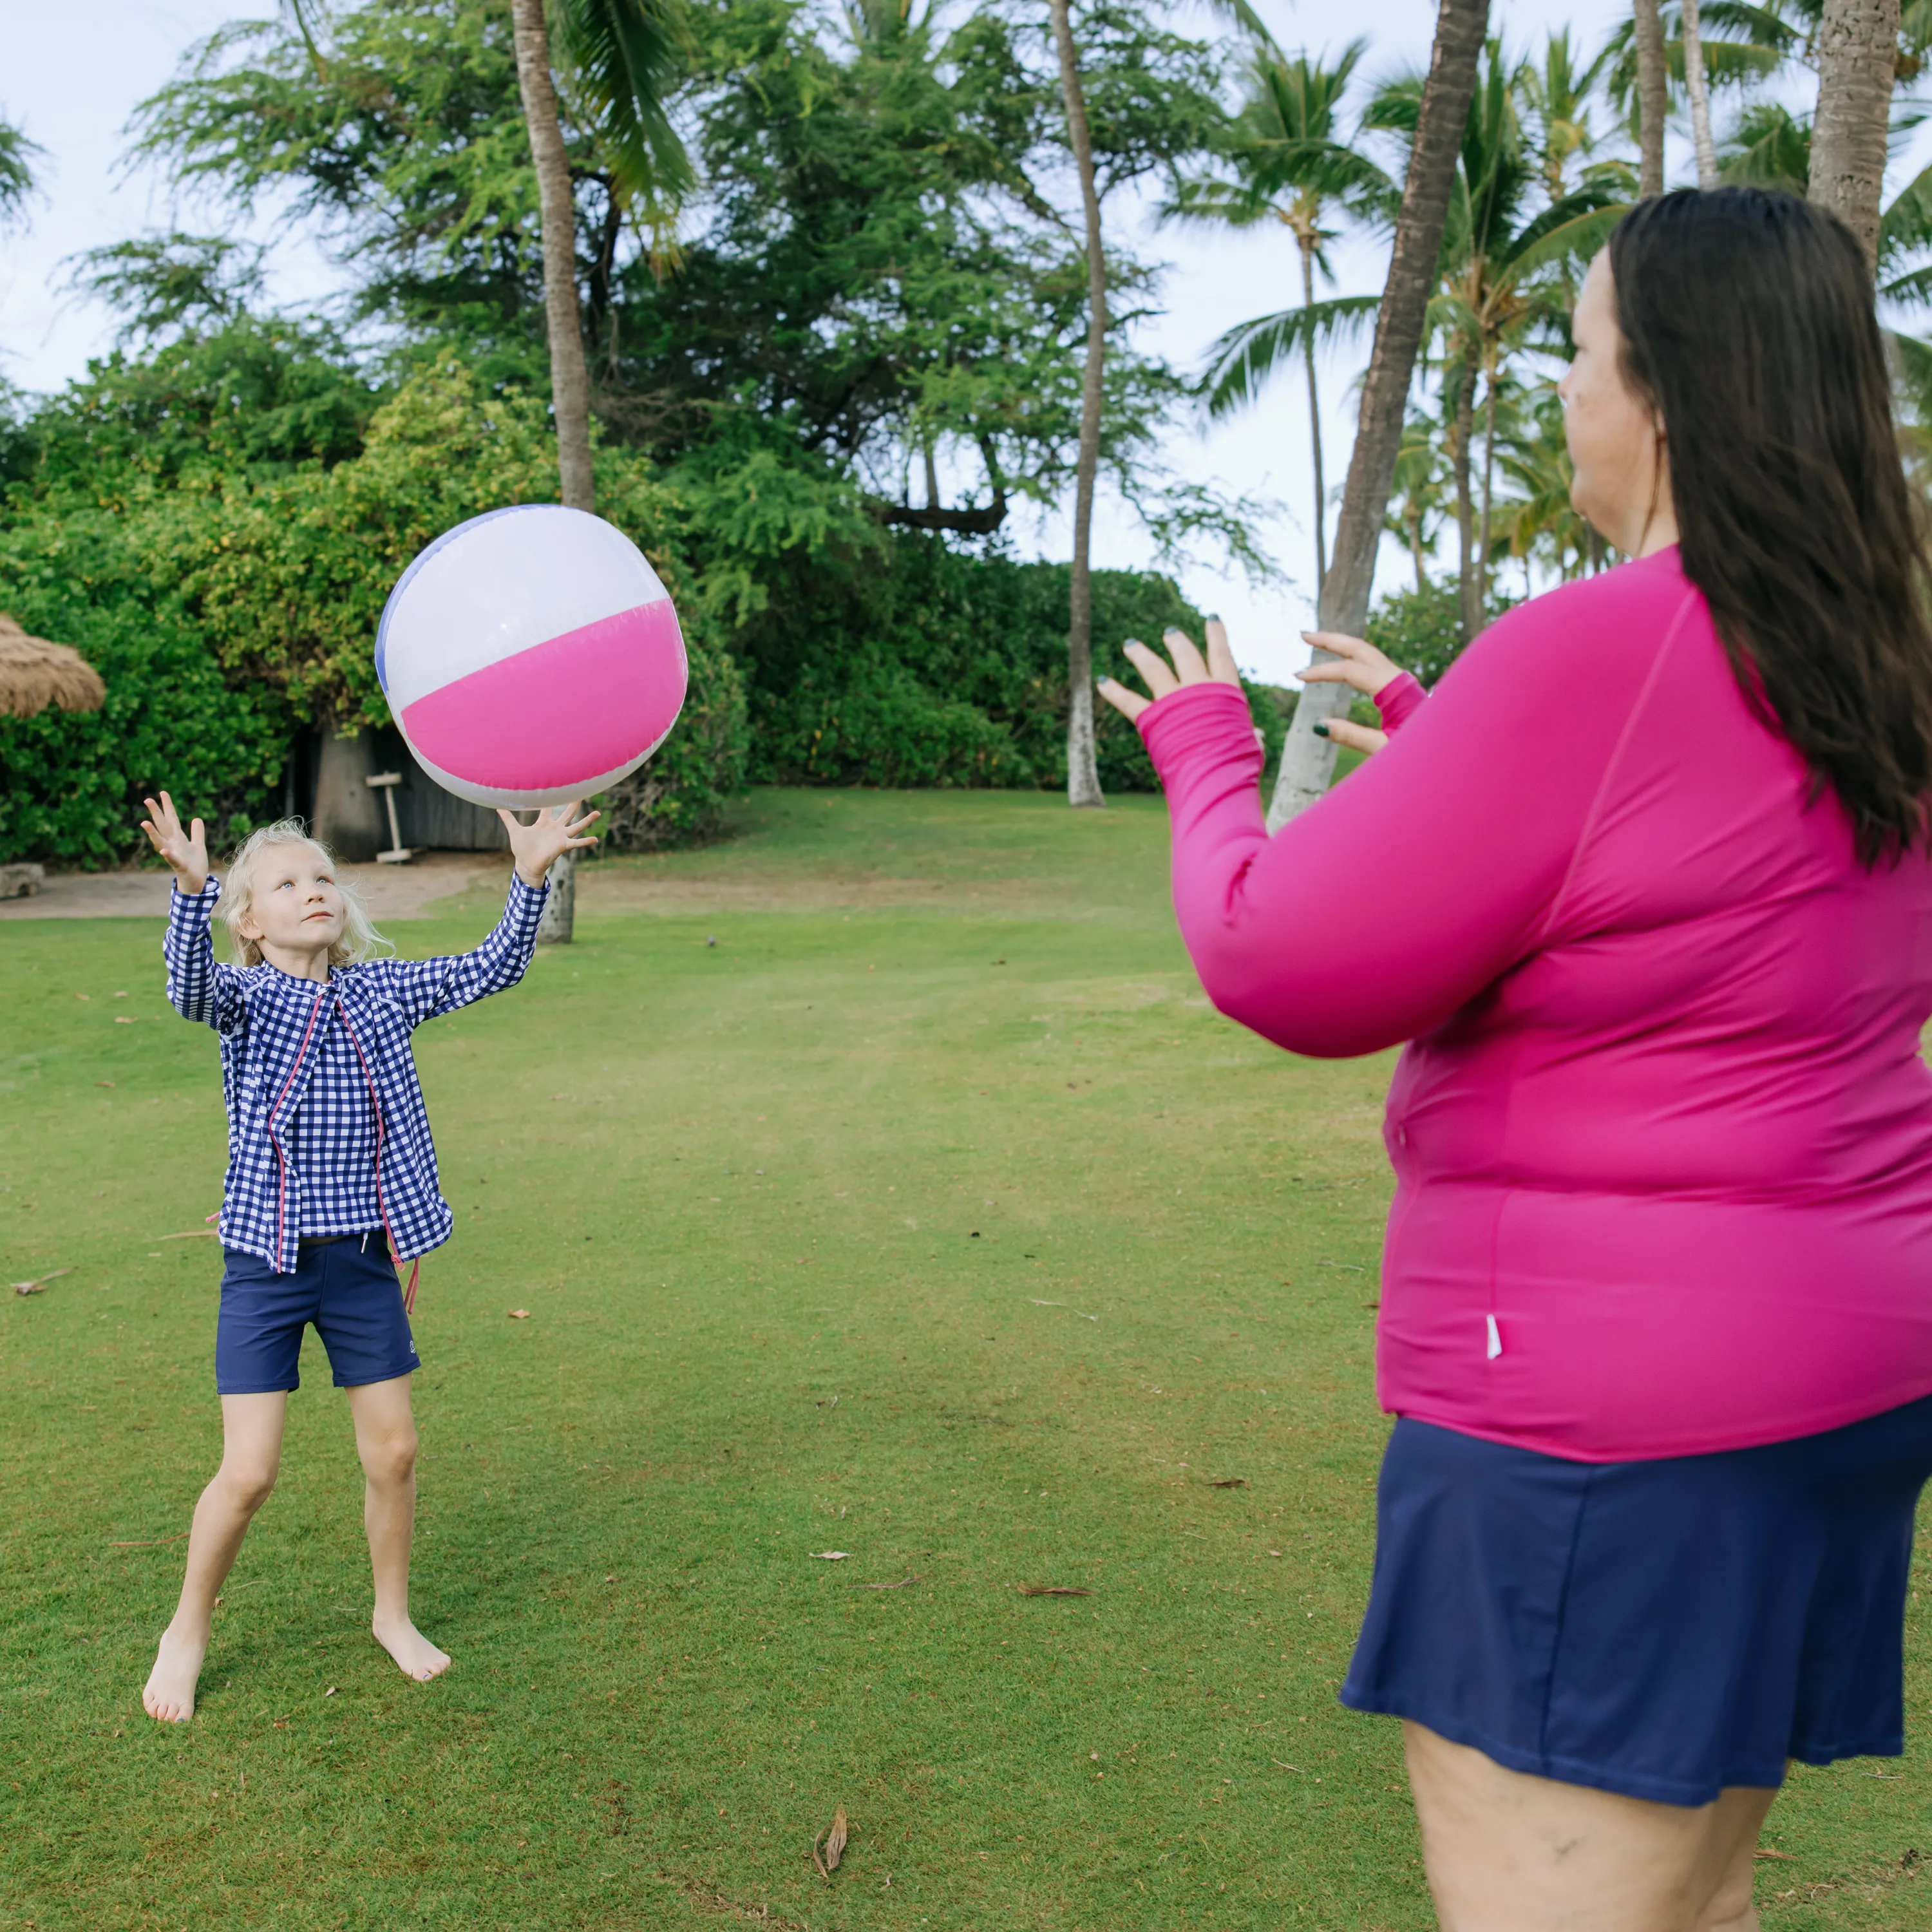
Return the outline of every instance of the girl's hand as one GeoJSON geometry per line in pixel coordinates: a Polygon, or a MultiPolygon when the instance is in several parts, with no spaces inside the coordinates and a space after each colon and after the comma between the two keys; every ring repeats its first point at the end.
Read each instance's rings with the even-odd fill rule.
{"type": "Polygon", "coordinates": [[[1178,628],[1169,628],[1162,638],[1172,661],[1173,670],[1139,640],[1127,639],[1123,649],[1142,674],[1152,698],[1143,698],[1108,676],[1097,680],[1099,694],[1130,721],[1158,700],[1184,686],[1213,680],[1240,688],[1239,674],[1229,647],[1226,628],[1218,617],[1210,617],[1206,623],[1207,655],[1205,659],[1190,639],[1178,628]]]}
{"type": "Polygon", "coordinates": [[[188,896],[198,895],[205,887],[209,868],[203,822],[197,818],[192,820],[189,830],[184,833],[169,793],[161,790],[158,802],[153,797],[143,799],[148,815],[140,826],[156,850],[172,869],[180,890],[188,896]]]}
{"type": "MultiPolygon", "coordinates": [[[[1294,675],[1303,682],[1343,683],[1372,698],[1402,674],[1400,668],[1368,641],[1340,633],[1304,632],[1304,638],[1320,650],[1333,654],[1333,661],[1313,663],[1294,675]]],[[[1384,748],[1388,741],[1387,733],[1338,717],[1315,725],[1316,734],[1340,746],[1372,754],[1384,748]]]]}
{"type": "Polygon", "coordinates": [[[573,822],[572,815],[580,809],[581,800],[572,804],[537,812],[534,823],[526,827],[512,812],[500,808],[497,812],[508,832],[518,874],[533,890],[541,888],[554,862],[565,852],[595,845],[595,838],[577,836],[602,814],[595,812],[573,822]]]}

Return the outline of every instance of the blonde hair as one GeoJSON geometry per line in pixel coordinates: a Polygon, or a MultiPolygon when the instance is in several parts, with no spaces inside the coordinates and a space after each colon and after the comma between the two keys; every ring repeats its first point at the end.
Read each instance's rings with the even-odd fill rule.
{"type": "MultiPolygon", "coordinates": [[[[333,868],[336,862],[326,846],[310,836],[303,820],[291,818],[261,827],[252,832],[234,854],[223,880],[220,906],[236,961],[245,968],[260,964],[262,956],[258,943],[244,936],[239,929],[251,911],[255,870],[271,848],[295,844],[310,847],[333,868]]],[[[380,949],[394,950],[374,927],[355,886],[338,878],[335,882],[345,910],[344,935],[329,948],[327,963],[333,968],[361,962],[380,949]]]]}

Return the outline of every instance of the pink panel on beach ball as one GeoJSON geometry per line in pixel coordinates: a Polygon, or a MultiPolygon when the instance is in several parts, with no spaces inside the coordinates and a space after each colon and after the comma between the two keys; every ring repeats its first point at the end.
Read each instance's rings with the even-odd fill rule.
{"type": "Polygon", "coordinates": [[[490,792],[534,794],[565,790],[640,760],[670,732],[686,696],[686,662],[676,616],[668,598],[660,598],[537,644],[431,691],[406,708],[400,721],[406,736],[428,763],[490,792]]]}

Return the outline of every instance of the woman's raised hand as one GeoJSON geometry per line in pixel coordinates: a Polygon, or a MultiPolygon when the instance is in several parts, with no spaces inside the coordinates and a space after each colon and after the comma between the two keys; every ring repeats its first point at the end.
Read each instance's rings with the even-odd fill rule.
{"type": "MultiPolygon", "coordinates": [[[[1318,660],[1294,675],[1305,683],[1342,683],[1372,698],[1402,674],[1400,668],[1367,640],[1340,633],[1304,632],[1304,640],[1332,656],[1326,661],[1318,660]]],[[[1315,727],[1318,733],[1338,745],[1371,753],[1384,748],[1388,735],[1378,729],[1359,725],[1344,717],[1336,717],[1315,727]]]]}
{"type": "Polygon", "coordinates": [[[578,801],[567,806],[537,812],[534,824],[525,826],[513,812],[500,808],[497,814],[506,828],[518,873],[532,890],[542,887],[551,866],[564,852],[596,844],[595,838],[579,836],[602,814],[594,811],[580,819],[574,818],[582,802],[578,801]]]}
{"type": "Polygon", "coordinates": [[[169,793],[162,790],[158,798],[144,798],[147,814],[141,826],[155,849],[173,870],[182,890],[190,896],[200,893],[206,884],[208,867],[204,825],[199,818],[192,820],[188,830],[184,832],[169,793]]]}
{"type": "Polygon", "coordinates": [[[1205,658],[1185,633],[1172,626],[1163,633],[1163,640],[1172,662],[1172,668],[1139,640],[1128,639],[1123,648],[1142,676],[1152,697],[1144,698],[1108,676],[1097,680],[1099,694],[1130,720],[1135,718],[1150,706],[1184,686],[1212,681],[1240,687],[1240,676],[1229,647],[1226,628],[1218,617],[1209,617],[1205,628],[1207,652],[1205,658]]]}

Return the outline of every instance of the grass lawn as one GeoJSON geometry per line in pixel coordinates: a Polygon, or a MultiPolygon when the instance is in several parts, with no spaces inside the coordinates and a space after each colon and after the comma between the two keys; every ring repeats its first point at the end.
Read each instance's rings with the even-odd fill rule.
{"type": "MultiPolygon", "coordinates": [[[[214,1040],[165,1007],[157,925],[142,921],[11,922],[0,931],[0,1274],[72,1270],[37,1296],[0,1299],[0,1928],[634,1928],[725,1924],[1004,1932],[1422,1930],[1429,1913],[1394,1727],[1334,1703],[1368,1580],[1379,1417],[1370,1377],[1384,1169],[1377,1129],[1390,1059],[1327,1065],[1283,1057],[1218,1018],[1198,994],[1166,909],[1162,812],[1148,799],[1080,816],[1037,796],[758,793],[712,850],[598,868],[572,948],[542,956],[521,988],[424,1030],[416,1046],[458,1234],[425,1264],[416,1324],[423,1454],[415,1614],[456,1663],[434,1685],[410,1684],[370,1640],[359,1487],[346,1410],[310,1337],[283,1472],[226,1590],[193,1726],[163,1730],[137,1698],[179,1581],[189,1508],[219,1457],[212,1359],[219,1255],[196,1232],[218,1200],[225,1149],[214,1040]],[[808,1850],[839,1804],[852,1822],[846,1862],[828,1884],[808,1850]],[[613,907],[660,886],[671,912],[613,907]]],[[[1797,1773],[1774,1814],[1760,1892],[1769,1928],[1932,1926],[1925,1628],[1915,1610],[1910,1756],[1797,1773]]],[[[496,908],[476,896],[393,932],[411,954],[475,944],[496,908]]]]}

